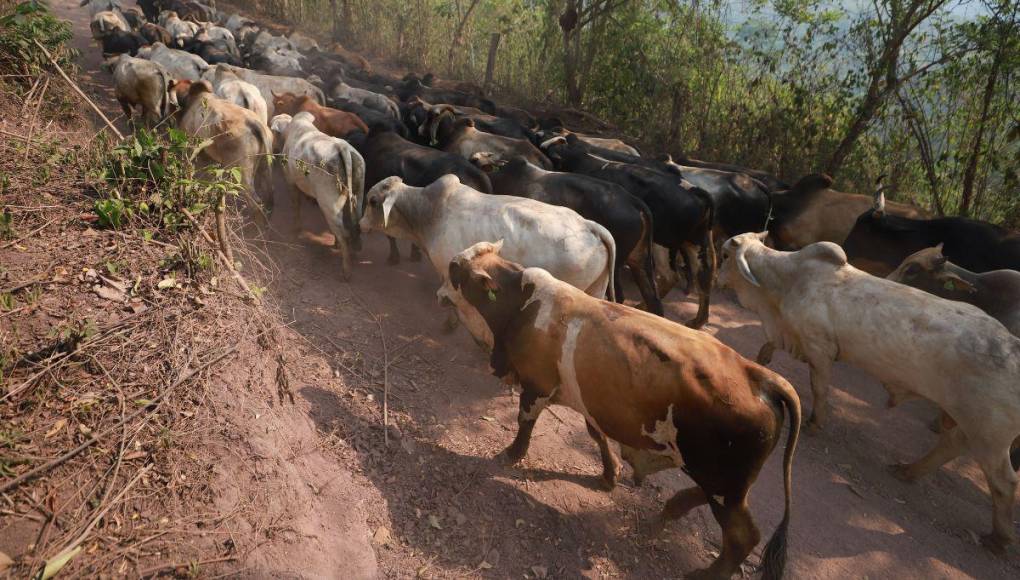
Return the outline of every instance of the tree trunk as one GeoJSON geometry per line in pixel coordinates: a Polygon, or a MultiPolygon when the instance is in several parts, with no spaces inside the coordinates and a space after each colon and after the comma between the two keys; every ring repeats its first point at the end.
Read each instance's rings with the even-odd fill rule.
{"type": "Polygon", "coordinates": [[[488,52],[483,90],[487,94],[490,92],[492,83],[498,48],[501,40],[501,33],[496,32],[491,34],[490,39],[490,44],[488,52]]]}
{"type": "Polygon", "coordinates": [[[959,210],[960,215],[968,216],[974,204],[974,186],[981,153],[982,144],[986,127],[990,114],[991,102],[993,98],[1001,64],[1005,51],[1007,39],[1001,38],[995,54],[985,87],[983,96],[981,113],[976,133],[973,140],[963,179],[963,184],[961,200],[959,210]]]}
{"type": "Polygon", "coordinates": [[[453,65],[457,48],[463,44],[463,33],[467,23],[480,0],[472,0],[467,10],[461,18],[451,41],[447,57],[447,74],[452,77],[454,76],[453,65]]]}

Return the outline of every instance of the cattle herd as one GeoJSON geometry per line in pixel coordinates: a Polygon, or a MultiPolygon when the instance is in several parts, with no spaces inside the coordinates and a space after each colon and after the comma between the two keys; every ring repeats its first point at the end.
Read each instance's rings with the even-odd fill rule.
{"type": "Polygon", "coordinates": [[[189,0],[138,0],[139,8],[121,6],[117,0],[91,0],[92,30],[108,59],[116,94],[129,119],[136,107],[150,126],[170,123],[208,144],[201,153],[209,161],[240,167],[249,201],[272,204],[274,166],[288,184],[297,210],[306,196],[316,201],[339,248],[342,275],[350,279],[362,229],[390,236],[390,263],[400,262],[396,239],[411,241],[412,260],[424,253],[441,278],[440,301],[489,353],[493,374],[521,388],[518,435],[504,453],[512,462],[524,458],[538,414],[552,402],[581,412],[602,455],[606,485],[614,486],[621,468],[611,438],[639,482],[650,473],[679,465],[697,485],[670,498],[660,517],[677,518],[706,503],[722,528],[723,546],[716,560],[698,576],[728,579],[761,540],[748,508],[747,494],[780,437],[785,419],[790,425],[783,461],[785,515],[762,554],[764,578],[782,576],[791,500],[791,465],[801,426],[801,401],[788,381],[766,368],[776,347],[809,364],[813,405],[806,426],[819,429],[826,423],[832,363],[844,360],[871,373],[889,390],[889,406],[915,396],[939,406],[938,443],[923,459],[894,468],[894,475],[913,481],[966,453],[985,473],[993,507],[992,530],[983,543],[1000,554],[1017,538],[1013,520],[1020,425],[1020,234],[988,223],[957,217],[933,218],[917,207],[885,201],[882,187],[872,196],[834,191],[827,175],[808,175],[791,185],[766,172],[729,164],[648,156],[617,139],[569,131],[561,119],[494,103],[477,86],[410,74],[402,78],[374,73],[367,60],[337,45],[325,49],[300,32],[280,37],[249,19],[189,0]],[[699,329],[708,320],[711,288],[717,278],[760,318],[767,340],[754,363],[699,329]],[[698,314],[684,326],[666,320],[661,297],[677,285],[698,295],[698,314]],[[623,271],[629,270],[642,299],[638,309],[624,305],[623,271]]]}

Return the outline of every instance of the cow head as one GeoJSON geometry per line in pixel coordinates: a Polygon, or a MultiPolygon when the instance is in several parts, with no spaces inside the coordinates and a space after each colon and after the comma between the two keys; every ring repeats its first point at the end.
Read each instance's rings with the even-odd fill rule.
{"type": "Polygon", "coordinates": [[[567,138],[561,135],[557,135],[544,141],[539,144],[539,149],[552,161],[557,163],[562,160],[561,150],[567,146],[567,138]]]}
{"type": "Polygon", "coordinates": [[[474,153],[470,158],[471,163],[478,167],[487,173],[493,173],[497,171],[507,164],[507,160],[500,158],[496,153],[486,151],[474,153]]]}
{"type": "MultiPolygon", "coordinates": [[[[448,271],[449,282],[452,287],[485,321],[494,338],[494,358],[500,349],[501,337],[509,322],[521,312],[532,292],[522,286],[522,274],[524,270],[519,264],[507,260],[499,256],[504,243],[500,240],[494,243],[480,242],[466,249],[451,260],[448,271]]],[[[499,373],[502,365],[493,361],[493,367],[499,373]]],[[[472,313],[465,313],[470,317],[472,313]]]]}
{"type": "Polygon", "coordinates": [[[962,270],[951,263],[942,253],[943,244],[921,250],[907,257],[896,270],[889,275],[887,279],[920,289],[944,297],[958,297],[963,294],[970,294],[977,291],[976,287],[960,275],[962,270]]]}
{"type": "Polygon", "coordinates": [[[374,230],[382,231],[388,235],[405,239],[413,237],[406,218],[398,206],[398,202],[408,189],[420,189],[407,186],[399,176],[391,176],[379,182],[368,191],[365,196],[365,205],[363,215],[359,223],[363,232],[374,230]]]}
{"type": "Polygon", "coordinates": [[[760,282],[752,270],[747,258],[747,251],[756,246],[762,246],[769,232],[754,233],[751,232],[735,236],[726,241],[722,246],[723,262],[720,272],[719,284],[736,289],[739,280],[743,280],[755,287],[761,287],[760,282]]]}
{"type": "Polygon", "coordinates": [[[298,107],[298,96],[290,92],[278,93],[272,90],[271,94],[273,103],[273,110],[278,113],[284,113],[293,115],[298,107]]]}

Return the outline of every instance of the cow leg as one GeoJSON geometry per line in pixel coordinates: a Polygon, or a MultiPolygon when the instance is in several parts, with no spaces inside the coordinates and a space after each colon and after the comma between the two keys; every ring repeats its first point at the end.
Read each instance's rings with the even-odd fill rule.
{"type": "Polygon", "coordinates": [[[773,356],[776,349],[774,344],[770,341],[766,341],[761,347],[755,359],[758,364],[764,366],[769,365],[772,361],[773,356]]]}
{"type": "Polygon", "coordinates": [[[504,450],[503,454],[511,464],[515,464],[522,460],[528,450],[533,429],[541,412],[549,403],[551,397],[541,398],[539,392],[522,384],[522,391],[520,396],[518,420],[518,432],[510,446],[504,450]]]}
{"type": "Polygon", "coordinates": [[[696,329],[700,328],[707,322],[709,315],[710,294],[715,273],[714,252],[705,252],[705,248],[701,248],[688,244],[684,244],[683,249],[686,261],[690,266],[691,275],[695,280],[698,292],[698,311],[694,318],[687,322],[686,326],[696,329]]]}
{"type": "Polygon", "coordinates": [[[894,476],[903,481],[912,483],[922,477],[932,473],[949,461],[959,456],[965,451],[967,443],[967,437],[961,428],[957,427],[945,430],[940,434],[936,445],[923,457],[914,463],[891,466],[891,471],[894,476]]]}
{"type": "Polygon", "coordinates": [[[623,304],[625,300],[621,278],[623,269],[622,265],[618,267],[614,267],[613,287],[615,299],[617,303],[623,304]]]}
{"type": "Polygon", "coordinates": [[[133,125],[132,111],[132,107],[130,103],[126,100],[118,99],[126,118],[127,122],[133,125]]]}
{"type": "MultiPolygon", "coordinates": [[[[629,260],[627,264],[642,297],[644,308],[653,313],[662,316],[664,315],[663,305],[656,288],[655,273],[655,268],[651,255],[643,255],[636,259],[629,260]]],[[[615,281],[617,286],[616,295],[619,302],[623,303],[623,294],[619,271],[615,276],[615,281]]]]}
{"type": "Polygon", "coordinates": [[[304,194],[295,186],[291,184],[290,189],[292,215],[292,232],[296,235],[301,229],[301,212],[304,194]]]}
{"type": "Polygon", "coordinates": [[[830,387],[831,369],[831,360],[823,360],[817,363],[810,362],[810,378],[813,401],[812,412],[806,426],[815,429],[821,429],[827,420],[829,410],[828,396],[830,387]]]}
{"type": "Polygon", "coordinates": [[[589,434],[595,441],[598,445],[600,451],[604,469],[603,472],[603,480],[610,491],[615,488],[620,469],[620,464],[605,435],[588,421],[586,421],[586,426],[589,434]]]}
{"type": "Polygon", "coordinates": [[[417,245],[413,244],[411,246],[410,254],[409,258],[411,262],[420,262],[422,259],[422,253],[420,249],[417,245]]]}
{"type": "Polygon", "coordinates": [[[693,509],[707,503],[707,497],[702,489],[698,486],[692,486],[692,487],[679,491],[667,501],[659,515],[651,524],[649,531],[653,534],[657,534],[661,532],[668,521],[681,519],[693,509]]]}
{"type": "Polygon", "coordinates": [[[724,499],[725,504],[713,500],[709,504],[715,518],[722,528],[723,538],[723,545],[719,556],[708,568],[688,574],[686,578],[703,579],[729,579],[739,570],[741,565],[760,540],[760,532],[754,524],[745,497],[738,500],[727,501],[731,498],[724,499]]]}
{"type": "Polygon", "coordinates": [[[1018,477],[1011,464],[1009,453],[1009,448],[996,450],[993,445],[981,445],[980,455],[976,457],[985,475],[990,490],[993,507],[993,529],[991,533],[982,537],[982,544],[993,553],[1003,555],[1009,545],[1015,543],[1017,539],[1013,523],[1014,506],[1018,477]]]}
{"type": "Polygon", "coordinates": [[[388,236],[390,251],[387,260],[387,264],[392,266],[400,264],[401,260],[399,249],[395,238],[388,236]]]}
{"type": "Polygon", "coordinates": [[[342,275],[345,281],[349,281],[352,274],[352,255],[349,241],[349,237],[343,226],[343,215],[334,215],[334,205],[333,200],[317,197],[316,200],[325,219],[329,228],[333,234],[335,239],[334,244],[340,250],[341,258],[342,275]]]}

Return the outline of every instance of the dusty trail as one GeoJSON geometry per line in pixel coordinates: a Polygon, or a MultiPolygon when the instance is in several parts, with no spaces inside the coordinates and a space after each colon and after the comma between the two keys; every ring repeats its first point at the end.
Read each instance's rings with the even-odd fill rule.
{"type": "MultiPolygon", "coordinates": [[[[509,467],[491,459],[510,442],[516,427],[517,400],[487,372],[487,359],[462,329],[447,335],[440,330],[446,313],[435,304],[436,276],[426,262],[387,267],[385,239],[369,234],[350,283],[342,282],[331,236],[314,204],[303,203],[300,233],[292,233],[293,217],[284,188],[278,187],[271,232],[252,235],[252,243],[273,258],[279,270],[267,291],[306,341],[293,372],[298,381],[291,385],[319,431],[310,445],[331,450],[337,462],[375,490],[352,508],[367,513],[381,573],[386,577],[578,577],[679,578],[684,572],[707,565],[718,549],[719,531],[705,506],[653,538],[642,525],[656,514],[671,491],[691,484],[679,471],[658,475],[642,489],[634,489],[626,471],[621,484],[612,494],[599,489],[600,463],[580,417],[561,408],[539,420],[529,455],[520,467],[509,467]],[[381,429],[382,361],[389,360],[391,432],[390,447],[383,446],[381,429]],[[380,328],[389,348],[381,348],[380,328]]],[[[915,459],[935,442],[926,425],[933,411],[921,402],[886,410],[884,389],[862,372],[839,364],[834,373],[833,412],[827,431],[804,436],[794,466],[794,512],[790,542],[790,578],[1003,578],[1020,576],[1020,559],[1015,548],[1007,558],[994,558],[976,544],[977,535],[990,527],[990,508],[982,476],[971,460],[956,460],[932,478],[911,487],[886,473],[886,464],[915,459]]],[[[720,291],[715,297],[708,331],[747,356],[754,356],[763,338],[758,322],[720,291]]],[[[779,453],[775,453],[751,495],[752,510],[765,538],[770,536],[783,511],[779,453]]],[[[109,75],[96,69],[98,49],[89,41],[87,17],[74,0],[57,0],[57,12],[72,19],[85,57],[81,64],[101,88],[109,75]]],[[[779,354],[771,367],[791,380],[809,408],[811,403],[806,366],[779,354]]],[[[690,318],[696,306],[675,291],[666,300],[667,315],[674,320],[690,318]]],[[[333,482],[315,482],[315,494],[342,495],[333,482]]],[[[280,563],[278,569],[301,570],[300,549],[292,562],[280,563]]]]}

